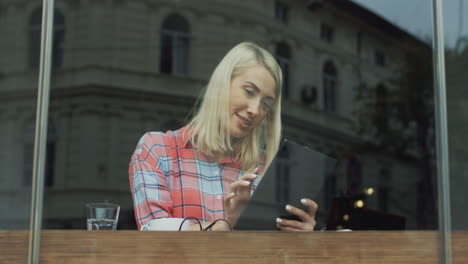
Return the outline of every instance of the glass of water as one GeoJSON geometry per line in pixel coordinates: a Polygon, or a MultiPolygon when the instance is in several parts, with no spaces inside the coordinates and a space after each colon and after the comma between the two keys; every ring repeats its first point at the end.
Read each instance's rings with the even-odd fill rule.
{"type": "Polygon", "coordinates": [[[120,207],[121,206],[107,203],[90,203],[86,205],[87,217],[87,230],[116,230],[120,211],[120,207]]]}

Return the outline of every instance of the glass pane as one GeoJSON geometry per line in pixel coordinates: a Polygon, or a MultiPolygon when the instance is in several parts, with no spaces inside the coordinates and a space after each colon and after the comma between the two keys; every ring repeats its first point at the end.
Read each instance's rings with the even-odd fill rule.
{"type": "Polygon", "coordinates": [[[26,10],[21,4],[5,1],[0,1],[0,35],[3,36],[0,41],[0,158],[0,246],[2,253],[0,257],[0,262],[6,261],[10,263],[27,263],[30,216],[31,191],[36,110],[36,105],[38,90],[38,68],[40,37],[40,25],[42,17],[40,2],[35,3],[26,10]]]}
{"type": "MultiPolygon", "coordinates": [[[[136,195],[132,197],[128,173],[130,159],[141,136],[148,131],[178,130],[189,122],[194,113],[193,108],[219,62],[228,51],[242,40],[252,41],[276,56],[278,42],[290,48],[286,60],[279,59],[288,91],[282,101],[282,136],[330,156],[337,161],[320,165],[333,172],[319,176],[308,170],[297,172],[299,166],[293,162],[280,162],[276,170],[281,176],[278,181],[290,184],[294,173],[308,174],[318,190],[310,197],[319,204],[315,230],[435,230],[437,226],[434,110],[433,99],[431,3],[427,1],[412,1],[409,8],[407,1],[297,1],[281,1],[282,15],[278,16],[276,1],[241,1],[212,0],[197,2],[197,9],[188,2],[180,1],[176,4],[160,1],[150,4],[143,1],[84,1],[57,5],[56,12],[62,14],[61,25],[56,24],[54,56],[58,60],[55,64],[51,97],[47,163],[48,171],[44,212],[44,229],[86,229],[85,203],[106,202],[120,205],[121,210],[117,230],[137,230],[136,220],[144,223],[159,215],[192,216],[181,213],[183,206],[175,181],[167,185],[156,181],[180,177],[175,171],[170,169],[163,174],[166,159],[158,159],[145,182],[134,182],[136,195]],[[141,215],[134,216],[133,199],[149,203],[137,195],[154,195],[151,203],[163,202],[159,196],[161,189],[172,191],[163,204],[151,207],[141,215]],[[171,25],[176,29],[184,28],[188,31],[162,31],[165,18],[173,14],[189,25],[171,25]],[[152,189],[143,193],[138,186],[152,189]]],[[[204,193],[195,205],[206,208],[210,217],[223,217],[223,203],[212,194],[229,195],[230,185],[222,181],[222,162],[202,161],[212,167],[206,174],[216,173],[217,187],[196,173],[201,184],[184,189],[204,193]]],[[[286,200],[288,192],[283,192],[280,201],[286,200]]]]}
{"type": "Polygon", "coordinates": [[[468,157],[468,151],[465,146],[467,141],[465,134],[468,130],[465,114],[468,107],[466,103],[468,96],[466,89],[466,85],[468,80],[466,73],[468,58],[468,19],[465,17],[468,12],[468,2],[459,0],[461,1],[444,1],[444,25],[445,33],[444,38],[446,46],[446,74],[447,96],[447,106],[449,141],[450,171],[452,227],[455,230],[468,230],[468,207],[465,202],[466,198],[466,193],[465,189],[468,185],[466,158],[468,157]]]}
{"type": "Polygon", "coordinates": [[[332,4],[328,6],[312,3],[308,10],[317,16],[317,25],[309,34],[316,34],[317,40],[303,49],[296,59],[296,71],[303,73],[296,77],[296,97],[285,103],[286,116],[295,117],[296,122],[285,120],[285,135],[296,139],[302,143],[324,151],[339,161],[337,171],[323,180],[323,193],[320,198],[322,220],[327,229],[349,228],[355,230],[434,230],[437,226],[435,153],[432,60],[432,36],[431,3],[427,1],[413,1],[409,4],[405,1],[372,1],[360,0],[349,3],[332,4]],[[300,109],[302,117],[288,115],[288,110],[298,106],[294,101],[303,103],[300,109]],[[327,17],[332,10],[352,17],[327,17]],[[309,127],[298,128],[298,122],[309,122],[309,127]],[[308,100],[307,94],[317,94],[315,101],[308,100]],[[299,93],[300,89],[312,91],[299,93]],[[308,70],[312,75],[306,76],[308,70]]]}

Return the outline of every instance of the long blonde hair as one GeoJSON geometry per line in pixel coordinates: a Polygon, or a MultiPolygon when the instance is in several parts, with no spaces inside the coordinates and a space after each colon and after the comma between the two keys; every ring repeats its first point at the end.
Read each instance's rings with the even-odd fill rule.
{"type": "Polygon", "coordinates": [[[224,57],[215,69],[206,87],[200,108],[187,126],[191,132],[190,139],[195,146],[204,153],[213,157],[217,155],[230,153],[234,151],[232,146],[229,127],[230,113],[229,108],[231,80],[249,68],[259,65],[263,66],[271,75],[275,81],[276,87],[276,98],[274,105],[265,118],[250,134],[240,140],[240,152],[235,154],[243,170],[250,170],[256,167],[264,147],[266,152],[266,167],[270,164],[278,149],[281,135],[281,98],[282,76],[280,67],[273,56],[266,50],[250,42],[242,42],[230,50],[224,57]]]}

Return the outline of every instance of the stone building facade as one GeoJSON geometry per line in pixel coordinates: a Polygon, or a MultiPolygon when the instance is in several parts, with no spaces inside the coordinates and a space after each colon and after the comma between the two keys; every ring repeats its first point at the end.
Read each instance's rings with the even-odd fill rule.
{"type": "MultiPolygon", "coordinates": [[[[283,93],[283,111],[284,135],[329,154],[340,160],[337,172],[324,181],[324,211],[330,208],[330,199],[349,189],[349,161],[353,160],[358,167],[358,189],[383,186],[388,189],[386,211],[407,216],[407,228],[417,227],[415,210],[417,203],[418,166],[410,162],[403,162],[384,152],[359,152],[360,146],[374,140],[356,132],[356,89],[363,84],[372,87],[383,86],[390,91],[397,88],[391,80],[400,79],[407,67],[407,53],[425,56],[426,45],[373,13],[349,1],[275,1],[271,0],[245,1],[212,0],[200,1],[174,0],[137,0],[73,1],[57,0],[56,4],[54,38],[54,62],[49,118],[48,161],[44,215],[46,228],[82,228],[85,202],[107,200],[122,205],[123,215],[121,226],[131,227],[132,210],[127,171],[129,158],[140,136],[147,131],[175,129],[183,125],[215,66],[229,49],[241,41],[252,41],[272,52],[283,67],[286,82],[283,93]],[[382,167],[390,168],[383,174],[382,167]]],[[[30,183],[38,70],[37,65],[40,25],[40,6],[36,0],[2,0],[0,4],[0,49],[3,53],[0,57],[0,166],[3,172],[0,176],[0,210],[14,212],[0,217],[7,227],[25,227],[28,216],[30,183]]],[[[368,207],[381,208],[378,198],[368,199],[368,207]]]]}

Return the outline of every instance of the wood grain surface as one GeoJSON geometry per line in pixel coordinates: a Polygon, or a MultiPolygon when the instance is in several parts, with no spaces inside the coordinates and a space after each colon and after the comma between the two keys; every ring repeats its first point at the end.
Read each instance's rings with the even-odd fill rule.
{"type": "MultiPolygon", "coordinates": [[[[438,250],[438,233],[434,231],[395,231],[343,232],[289,233],[273,232],[149,232],[127,231],[92,231],[70,230],[44,230],[41,239],[41,263],[133,263],[137,264],[156,263],[303,263],[399,263],[425,264],[439,263],[438,250]]],[[[28,231],[0,231],[0,263],[26,263],[28,231]]],[[[468,264],[468,232],[453,232],[453,264],[468,264]]]]}

